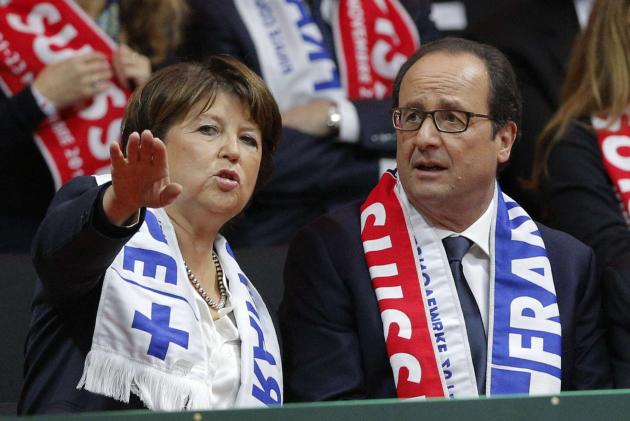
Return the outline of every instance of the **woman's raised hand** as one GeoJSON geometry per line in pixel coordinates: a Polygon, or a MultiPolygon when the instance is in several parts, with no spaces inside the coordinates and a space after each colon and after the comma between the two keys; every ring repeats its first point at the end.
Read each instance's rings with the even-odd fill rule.
{"type": "Polygon", "coordinates": [[[112,166],[112,184],[104,194],[103,207],[108,218],[114,225],[121,225],[137,214],[140,208],[145,207],[157,208],[166,206],[174,201],[182,191],[182,185],[170,182],[165,144],[148,130],[144,130],[141,135],[134,131],[128,138],[126,158],[123,154],[117,142],[110,146],[110,154],[112,166]]]}

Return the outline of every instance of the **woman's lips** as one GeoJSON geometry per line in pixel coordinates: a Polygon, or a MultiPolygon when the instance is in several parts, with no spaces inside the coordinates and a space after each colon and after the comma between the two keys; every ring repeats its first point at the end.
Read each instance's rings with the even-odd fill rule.
{"type": "Polygon", "coordinates": [[[217,178],[217,182],[220,189],[225,191],[229,191],[234,189],[238,187],[240,183],[240,179],[239,174],[232,170],[225,169],[220,171],[215,174],[217,178]]]}

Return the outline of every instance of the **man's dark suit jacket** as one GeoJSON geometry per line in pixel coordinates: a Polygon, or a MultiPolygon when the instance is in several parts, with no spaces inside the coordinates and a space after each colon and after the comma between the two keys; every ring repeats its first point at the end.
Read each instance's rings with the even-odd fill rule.
{"type": "MultiPolygon", "coordinates": [[[[360,212],[358,203],[344,207],[329,215],[320,218],[300,231],[290,246],[285,269],[285,292],[280,314],[284,348],[285,397],[287,401],[300,401],[396,397],[393,375],[385,345],[382,321],[364,257],[360,234],[360,212]]],[[[588,247],[567,234],[538,225],[545,243],[553,274],[562,325],[562,390],[593,389],[610,387],[610,372],[609,359],[604,340],[598,283],[594,276],[594,260],[592,252],[588,247]]]]}

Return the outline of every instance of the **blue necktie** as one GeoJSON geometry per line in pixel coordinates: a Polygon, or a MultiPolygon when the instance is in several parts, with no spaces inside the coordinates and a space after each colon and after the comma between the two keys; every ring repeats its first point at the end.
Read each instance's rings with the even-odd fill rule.
{"type": "Polygon", "coordinates": [[[476,301],[464,276],[462,264],[462,259],[472,244],[470,240],[462,236],[451,236],[442,240],[449,262],[457,290],[466,325],[467,334],[470,346],[472,359],[475,371],[475,375],[479,394],[484,396],[485,392],[485,382],[487,341],[480,312],[476,301]]]}

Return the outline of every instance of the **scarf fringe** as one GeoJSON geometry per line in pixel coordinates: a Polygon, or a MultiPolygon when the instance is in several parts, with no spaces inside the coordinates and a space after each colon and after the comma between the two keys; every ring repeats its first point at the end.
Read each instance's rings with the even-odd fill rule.
{"type": "Polygon", "coordinates": [[[187,379],[179,379],[155,369],[104,351],[96,350],[91,350],[86,357],[83,374],[78,384],[77,389],[83,388],[91,392],[107,396],[128,404],[131,392],[138,395],[143,402],[149,409],[171,411],[206,409],[210,409],[210,392],[205,384],[187,379]]]}

